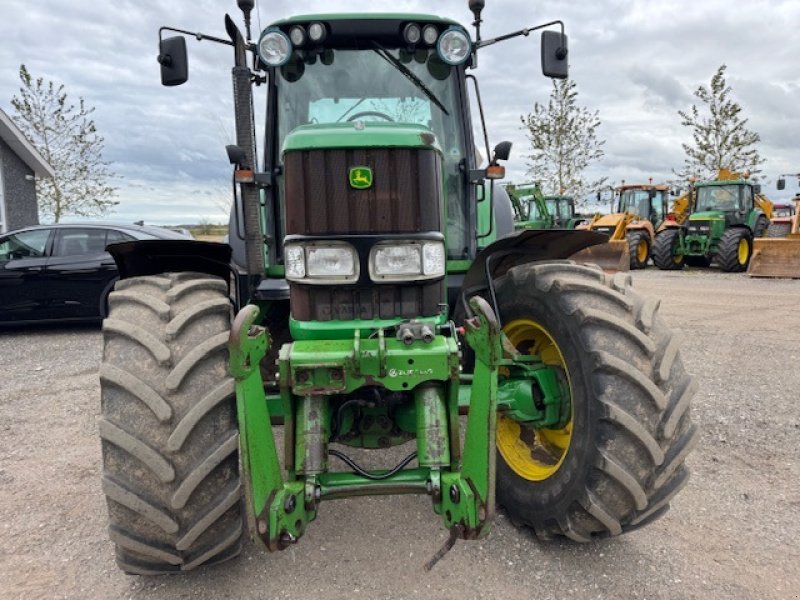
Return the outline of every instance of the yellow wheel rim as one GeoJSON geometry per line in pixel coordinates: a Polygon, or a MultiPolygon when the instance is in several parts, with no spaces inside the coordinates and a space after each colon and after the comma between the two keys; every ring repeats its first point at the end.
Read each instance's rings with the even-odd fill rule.
{"type": "Polygon", "coordinates": [[[648,255],[648,250],[649,250],[647,241],[645,239],[641,239],[638,243],[636,253],[637,251],[637,259],[639,263],[643,263],[647,261],[648,255]]]}
{"type": "Polygon", "coordinates": [[[738,260],[740,265],[746,264],[749,254],[749,246],[748,242],[746,238],[741,238],[738,244],[738,260]]]}
{"type": "MultiPolygon", "coordinates": [[[[525,479],[533,481],[543,481],[554,475],[563,463],[570,445],[573,425],[572,420],[562,429],[532,429],[507,417],[499,416],[496,433],[496,446],[505,461],[514,472],[525,479]]],[[[545,364],[561,367],[565,372],[569,381],[566,363],[558,346],[547,330],[534,321],[527,319],[517,319],[504,326],[503,330],[510,341],[520,352],[539,355],[545,364]]]]}

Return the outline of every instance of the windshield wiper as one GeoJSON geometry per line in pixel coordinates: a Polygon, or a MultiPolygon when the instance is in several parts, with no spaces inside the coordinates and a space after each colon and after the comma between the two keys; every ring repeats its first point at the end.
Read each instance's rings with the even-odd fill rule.
{"type": "Polygon", "coordinates": [[[421,80],[396,58],[389,53],[388,50],[375,41],[372,42],[376,47],[374,51],[392,65],[414,84],[418,89],[424,93],[426,97],[438,107],[444,114],[449,116],[449,113],[445,107],[433,93],[421,80]]]}

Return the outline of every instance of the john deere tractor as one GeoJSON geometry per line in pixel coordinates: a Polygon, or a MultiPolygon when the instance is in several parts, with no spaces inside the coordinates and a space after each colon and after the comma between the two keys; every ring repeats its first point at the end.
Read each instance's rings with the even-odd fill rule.
{"type": "Polygon", "coordinates": [[[588,219],[576,212],[574,199],[567,196],[543,196],[539,182],[518,185],[510,185],[505,188],[513,204],[516,204],[523,217],[515,223],[515,229],[573,229],[588,219]]]}
{"type": "Polygon", "coordinates": [[[516,206],[521,218],[515,221],[515,229],[531,229],[535,230],[550,229],[557,227],[554,216],[550,211],[538,182],[519,185],[508,185],[505,189],[509,196],[512,203],[516,206]]]}
{"type": "Polygon", "coordinates": [[[568,196],[557,195],[553,196],[544,196],[545,205],[549,213],[554,218],[554,227],[564,229],[574,229],[583,223],[590,219],[590,217],[577,212],[574,198],[568,196]]]}
{"type": "MultiPolygon", "coordinates": [[[[482,0],[470,1],[476,33],[448,19],[419,14],[359,14],[309,15],[274,21],[250,40],[251,0],[238,0],[244,14],[245,33],[227,16],[225,39],[185,30],[161,29],[230,47],[237,144],[228,148],[237,192],[231,238],[244,244],[247,272],[233,292],[228,245],[183,241],[128,242],[110,247],[123,277],[110,297],[101,364],[103,486],[118,565],[127,573],[174,573],[233,558],[247,536],[273,552],[297,544],[328,501],[352,496],[426,495],[450,535],[443,550],[460,538],[477,539],[489,533],[498,502],[512,519],[544,539],[563,535],[581,543],[630,531],[662,516],[689,476],[683,462],[698,436],[688,411],[695,385],[684,369],[676,340],[657,312],[658,303],[635,294],[627,278],[560,260],[606,237],[587,231],[513,231],[513,224],[499,217],[509,201],[492,183],[501,177],[510,144],[500,143],[487,166],[477,164],[468,90],[478,90],[471,70],[486,46],[543,28],[541,54],[544,75],[567,77],[567,40],[559,21],[490,39],[480,39],[482,0]],[[257,161],[253,91],[265,95],[265,139],[257,161]],[[365,468],[349,449],[369,449],[383,468],[365,468]],[[395,465],[386,448],[408,443],[407,455],[395,465]],[[273,431],[283,427],[281,451],[273,431]]],[[[162,38],[159,57],[164,85],[187,81],[186,37],[162,38]]]]}
{"type": "Polygon", "coordinates": [[[716,180],[694,183],[694,209],[691,215],[684,223],[668,222],[657,238],[653,253],[654,262],[660,269],[669,270],[682,269],[685,263],[694,266],[709,266],[714,260],[724,272],[739,272],[747,270],[753,250],[753,239],[763,237],[767,230],[772,216],[772,204],[761,192],[761,186],[750,181],[748,172],[742,175],[721,169],[716,180]]]}

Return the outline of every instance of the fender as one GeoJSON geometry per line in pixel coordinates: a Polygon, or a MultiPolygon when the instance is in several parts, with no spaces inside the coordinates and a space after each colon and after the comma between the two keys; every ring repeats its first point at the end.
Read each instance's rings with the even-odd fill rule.
{"type": "Polygon", "coordinates": [[[231,273],[231,248],[226,244],[185,240],[138,240],[109,245],[106,249],[112,256],[117,266],[120,279],[148,275],[155,275],[168,272],[200,272],[220,277],[228,283],[231,273]]]}
{"type": "Polygon", "coordinates": [[[644,220],[642,221],[637,221],[633,222],[627,226],[626,231],[639,230],[646,230],[651,240],[654,238],[655,232],[652,223],[649,221],[644,220]]]}
{"type": "Polygon", "coordinates": [[[494,280],[515,266],[536,261],[566,259],[582,249],[595,245],[606,243],[609,238],[606,234],[583,230],[521,230],[494,242],[479,252],[464,278],[459,295],[459,302],[464,303],[471,296],[489,287],[488,279],[494,280]]]}

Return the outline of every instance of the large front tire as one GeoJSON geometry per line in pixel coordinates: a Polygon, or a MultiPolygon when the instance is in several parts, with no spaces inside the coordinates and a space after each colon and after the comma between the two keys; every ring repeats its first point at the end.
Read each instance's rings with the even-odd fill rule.
{"type": "Polygon", "coordinates": [[[752,254],[752,236],[748,229],[741,227],[737,227],[726,230],[719,243],[718,252],[716,256],[716,261],[722,270],[728,272],[742,272],[747,270],[752,254]]]}
{"type": "Polygon", "coordinates": [[[103,325],[104,340],[103,359],[100,367],[102,414],[98,427],[102,443],[103,465],[102,487],[107,499],[111,540],[115,543],[117,563],[123,571],[136,574],[157,574],[183,571],[229,559],[240,552],[243,529],[241,514],[242,490],[238,467],[238,432],[234,400],[234,383],[227,371],[227,341],[232,311],[224,280],[195,272],[131,278],[120,281],[109,297],[110,311],[103,325]]]}
{"type": "Polygon", "coordinates": [[[630,265],[631,270],[646,268],[651,252],[651,242],[649,233],[645,230],[635,230],[629,232],[626,237],[629,249],[630,265]]]}
{"type": "Polygon", "coordinates": [[[531,527],[542,540],[562,535],[580,542],[632,530],[665,514],[671,500],[688,481],[688,471],[683,462],[697,440],[697,428],[690,422],[689,402],[697,387],[684,368],[678,352],[678,342],[657,314],[658,302],[643,299],[630,288],[630,276],[620,274],[610,277],[595,269],[568,263],[536,263],[512,268],[496,285],[499,313],[508,336],[520,352],[537,353],[545,363],[559,367],[566,374],[571,396],[571,422],[562,430],[534,430],[500,415],[498,421],[497,498],[514,522],[531,527]]]}

